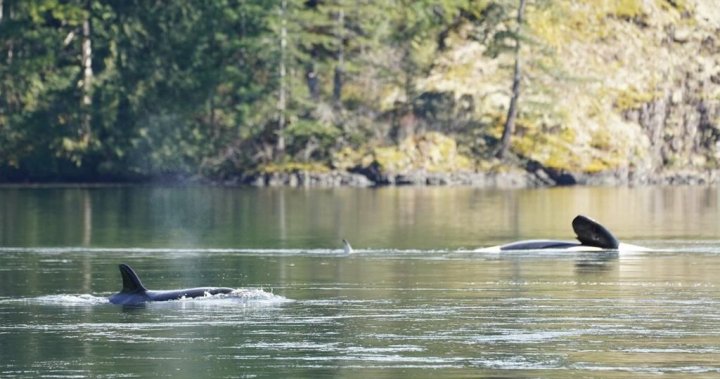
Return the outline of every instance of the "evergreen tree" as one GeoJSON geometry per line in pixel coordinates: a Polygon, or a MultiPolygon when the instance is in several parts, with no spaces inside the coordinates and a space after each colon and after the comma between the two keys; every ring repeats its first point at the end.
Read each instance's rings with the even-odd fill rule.
{"type": "Polygon", "coordinates": [[[88,16],[83,1],[32,0],[28,1],[6,1],[3,5],[3,13],[8,15],[0,23],[1,52],[4,62],[0,67],[0,136],[0,158],[5,169],[3,175],[13,177],[13,172],[28,171],[45,178],[61,173],[72,174],[74,166],[81,166],[83,154],[95,144],[81,127],[82,113],[80,107],[82,91],[77,88],[82,79],[82,25],[88,16]]]}

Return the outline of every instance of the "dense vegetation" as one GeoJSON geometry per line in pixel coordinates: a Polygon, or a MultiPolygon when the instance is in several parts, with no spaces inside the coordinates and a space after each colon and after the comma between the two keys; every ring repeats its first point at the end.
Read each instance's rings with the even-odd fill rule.
{"type": "MultiPolygon", "coordinates": [[[[653,0],[607,0],[541,1],[527,0],[525,26],[519,10],[526,0],[356,0],[0,0],[0,180],[129,180],[176,177],[232,178],[263,171],[348,169],[373,164],[389,167],[405,159],[396,169],[422,168],[447,158],[448,151],[433,152],[421,145],[449,145],[457,159],[437,170],[482,170],[500,165],[501,136],[510,114],[517,124],[510,142],[511,159],[536,161],[550,167],[587,172],[646,166],[652,169],[689,162],[677,160],[691,149],[692,164],[715,165],[719,95],[707,84],[692,100],[674,92],[689,85],[681,80],[664,87],[657,83],[668,74],[658,67],[652,76],[613,76],[594,69],[623,71],[622,57],[608,64],[602,51],[589,52],[577,46],[620,46],[661,29],[665,34],[629,47],[650,54],[672,34],[670,42],[694,49],[703,43],[712,57],[719,42],[705,39],[703,24],[695,19],[704,1],[653,0]],[[665,147],[669,126],[652,121],[654,105],[667,100],[666,114],[672,114],[672,103],[704,107],[691,139],[680,147],[665,147]],[[516,115],[507,110],[513,98],[517,104],[516,115]],[[577,55],[597,62],[593,65],[577,61],[577,55]],[[408,159],[409,150],[427,157],[408,159]],[[676,36],[684,26],[689,36],[676,36]]],[[[715,68],[711,63],[705,76],[713,78],[715,68]]],[[[634,61],[639,71],[647,63],[634,61]]],[[[680,79],[686,72],[671,72],[680,79]]]]}

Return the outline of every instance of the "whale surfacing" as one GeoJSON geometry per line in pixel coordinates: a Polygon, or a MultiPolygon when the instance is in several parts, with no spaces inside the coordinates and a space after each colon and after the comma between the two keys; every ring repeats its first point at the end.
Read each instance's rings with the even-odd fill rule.
{"type": "Polygon", "coordinates": [[[485,252],[519,251],[528,250],[557,250],[580,251],[622,250],[645,251],[649,249],[638,246],[628,244],[620,243],[616,237],[606,228],[595,220],[583,215],[578,215],[572,221],[572,226],[578,241],[549,240],[528,240],[518,241],[502,245],[479,249],[474,251],[485,252]]]}
{"type": "Polygon", "coordinates": [[[182,298],[193,298],[211,295],[232,293],[235,289],[224,287],[202,287],[173,290],[149,290],[145,288],[140,279],[131,267],[125,264],[120,264],[119,267],[123,283],[122,291],[110,296],[109,301],[114,304],[125,305],[139,305],[147,302],[160,301],[178,300],[182,298]]]}
{"type": "Polygon", "coordinates": [[[350,244],[346,239],[342,239],[343,246],[343,250],[344,254],[348,255],[353,253],[354,251],[350,244]]]}

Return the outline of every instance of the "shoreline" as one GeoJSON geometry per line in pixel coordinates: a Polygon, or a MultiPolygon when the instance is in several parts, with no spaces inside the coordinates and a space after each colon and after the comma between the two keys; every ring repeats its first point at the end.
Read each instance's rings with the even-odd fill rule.
{"type": "Polygon", "coordinates": [[[358,188],[400,187],[466,187],[484,189],[524,189],[578,186],[619,187],[650,186],[712,186],[720,184],[720,170],[670,170],[658,173],[639,173],[627,171],[616,171],[591,174],[581,173],[555,172],[544,168],[524,170],[515,168],[504,172],[463,171],[451,172],[432,172],[421,170],[394,173],[366,172],[335,170],[324,172],[298,171],[268,173],[240,176],[224,180],[218,180],[201,177],[177,176],[142,180],[112,181],[16,181],[0,182],[0,188],[57,188],[61,187],[94,188],[161,185],[168,186],[187,186],[202,185],[232,187],[265,188],[339,188],[343,187],[358,188]]]}
{"type": "Polygon", "coordinates": [[[254,187],[382,187],[386,186],[451,187],[465,187],[499,189],[545,188],[571,186],[613,186],[617,187],[638,186],[704,186],[720,184],[720,170],[709,170],[705,171],[687,170],[667,171],[655,174],[640,174],[632,172],[605,172],[596,174],[578,173],[556,173],[541,169],[533,171],[518,170],[506,172],[438,172],[416,171],[397,173],[385,173],[374,177],[355,172],[341,171],[333,171],[326,173],[298,172],[264,174],[254,176],[250,178],[224,181],[219,185],[246,185],[254,187]]]}

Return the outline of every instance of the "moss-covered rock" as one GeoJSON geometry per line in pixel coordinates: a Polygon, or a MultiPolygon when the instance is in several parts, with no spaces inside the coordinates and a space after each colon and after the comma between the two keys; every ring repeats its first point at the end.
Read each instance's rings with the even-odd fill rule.
{"type": "Polygon", "coordinates": [[[277,163],[271,163],[263,165],[258,168],[258,173],[263,174],[290,173],[306,172],[319,173],[326,173],[330,171],[330,168],[325,164],[318,162],[294,162],[277,163]]]}
{"type": "Polygon", "coordinates": [[[419,170],[431,172],[452,172],[466,170],[473,170],[475,166],[470,158],[458,152],[456,140],[439,132],[430,132],[406,138],[397,146],[377,147],[371,151],[372,161],[378,165],[381,170],[388,172],[401,172],[419,170]]]}

